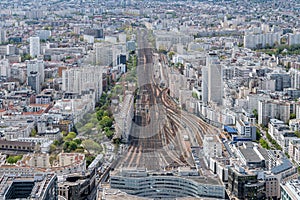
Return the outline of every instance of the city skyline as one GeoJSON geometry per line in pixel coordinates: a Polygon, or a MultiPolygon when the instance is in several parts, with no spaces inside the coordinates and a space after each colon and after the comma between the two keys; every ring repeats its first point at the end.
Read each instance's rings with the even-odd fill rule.
{"type": "Polygon", "coordinates": [[[0,199],[37,199],[41,200],[78,199],[180,199],[300,199],[300,103],[300,5],[298,0],[236,1],[220,0],[182,1],[168,0],[41,0],[2,0],[0,7],[0,199]]]}

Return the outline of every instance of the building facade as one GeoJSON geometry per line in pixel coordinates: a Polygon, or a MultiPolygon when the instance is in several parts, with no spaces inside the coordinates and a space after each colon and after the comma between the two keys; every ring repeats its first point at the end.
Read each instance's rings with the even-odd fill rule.
{"type": "Polygon", "coordinates": [[[210,184],[207,182],[205,183],[201,182],[201,178],[197,177],[193,180],[185,177],[181,177],[173,175],[153,174],[148,173],[144,170],[136,171],[137,170],[132,171],[122,170],[121,174],[117,175],[112,175],[110,181],[111,188],[119,189],[129,194],[138,196],[142,197],[153,198],[158,198],[162,199],[167,198],[194,197],[196,198],[207,197],[222,199],[225,199],[225,187],[222,185],[210,184]]]}
{"type": "Polygon", "coordinates": [[[97,101],[101,97],[102,93],[102,80],[103,68],[99,66],[85,66],[87,67],[83,67],[74,69],[73,68],[67,69],[62,71],[62,90],[66,92],[70,92],[74,93],[81,94],[85,91],[92,90],[95,92],[95,97],[97,101]]]}
{"type": "Polygon", "coordinates": [[[40,55],[40,38],[38,37],[31,37],[29,38],[30,48],[30,56],[34,58],[40,55]]]}

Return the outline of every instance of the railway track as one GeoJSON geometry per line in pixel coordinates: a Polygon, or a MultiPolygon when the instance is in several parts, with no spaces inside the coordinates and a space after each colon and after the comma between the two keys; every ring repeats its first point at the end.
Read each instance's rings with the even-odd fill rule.
{"type": "MultiPolygon", "coordinates": [[[[181,132],[185,132],[195,139],[190,144],[202,145],[204,134],[213,134],[214,131],[206,124],[194,115],[181,110],[168,93],[169,89],[160,87],[160,80],[154,76],[153,55],[152,49],[148,48],[147,41],[143,41],[144,36],[138,36],[139,45],[138,56],[138,66],[137,71],[139,88],[138,97],[136,103],[134,122],[140,127],[130,131],[135,134],[129,136],[129,147],[127,152],[123,157],[122,166],[125,167],[145,168],[151,170],[155,170],[170,169],[182,166],[193,166],[191,159],[190,148],[187,148],[186,143],[183,139],[181,132]],[[157,124],[158,128],[157,130],[147,127],[151,122],[159,119],[160,108],[166,113],[165,122],[157,124]],[[148,135],[142,135],[150,131],[156,131],[148,135]]],[[[168,76],[164,70],[162,70],[163,66],[159,66],[164,80],[168,82],[168,76]]],[[[167,61],[165,56],[159,55],[160,62],[165,65],[167,61]]],[[[147,34],[142,32],[141,34],[147,34]]]]}

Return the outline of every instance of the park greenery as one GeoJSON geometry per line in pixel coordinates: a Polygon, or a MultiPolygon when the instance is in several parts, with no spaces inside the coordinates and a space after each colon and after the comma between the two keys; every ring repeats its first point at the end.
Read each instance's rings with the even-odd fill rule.
{"type": "Polygon", "coordinates": [[[262,135],[261,134],[260,129],[257,128],[256,131],[256,141],[259,141],[262,135]]]}
{"type": "Polygon", "coordinates": [[[290,45],[292,46],[284,45],[275,45],[274,47],[268,46],[262,49],[260,49],[257,51],[263,52],[270,55],[299,55],[300,53],[300,45],[290,45]]]}
{"type": "MultiPolygon", "coordinates": [[[[122,95],[124,89],[121,84],[116,84],[112,86],[111,92],[103,92],[103,93],[96,106],[95,112],[85,114],[83,118],[80,122],[76,123],[76,129],[78,133],[85,135],[92,136],[95,141],[100,142],[103,134],[109,139],[112,139],[114,136],[114,131],[113,124],[114,120],[113,115],[110,109],[110,104],[112,96],[117,96],[122,95]]],[[[137,56],[133,53],[132,55],[131,53],[127,62],[127,73],[122,76],[119,81],[120,82],[126,81],[127,82],[137,82],[136,70],[137,64],[137,56]]],[[[75,145],[73,144],[70,149],[74,149],[75,145]]]]}
{"type": "Polygon", "coordinates": [[[62,132],[63,137],[59,140],[54,140],[53,142],[50,146],[50,152],[54,154],[57,153],[58,153],[62,150],[65,152],[71,152],[84,153],[84,148],[81,146],[82,140],[78,138],[76,138],[76,134],[75,132],[71,132],[67,133],[66,132],[62,132]]]}
{"type": "Polygon", "coordinates": [[[101,97],[98,103],[97,104],[96,111],[93,113],[89,113],[85,114],[83,118],[80,122],[76,123],[76,128],[78,133],[80,133],[84,135],[97,135],[97,133],[99,137],[101,137],[103,130],[105,134],[110,140],[113,136],[113,134],[112,127],[114,119],[113,118],[112,113],[109,108],[109,105],[111,96],[104,92],[101,97]]]}
{"type": "Polygon", "coordinates": [[[103,149],[102,149],[101,145],[93,140],[89,139],[86,139],[88,140],[84,140],[82,143],[82,145],[88,152],[88,153],[92,154],[93,153],[98,153],[102,152],[103,149]]]}
{"type": "Polygon", "coordinates": [[[6,158],[7,163],[12,164],[18,163],[16,162],[20,160],[21,160],[23,156],[22,155],[18,155],[14,156],[11,155],[6,158]]]}
{"type": "Polygon", "coordinates": [[[31,138],[32,137],[36,137],[37,133],[36,129],[34,128],[33,128],[30,133],[31,138]]]}
{"type": "MultiPolygon", "coordinates": [[[[101,144],[105,135],[110,141],[114,136],[114,130],[113,126],[114,120],[110,105],[112,97],[118,96],[122,96],[124,89],[122,84],[115,84],[110,81],[109,87],[113,86],[109,92],[103,92],[103,93],[96,105],[95,111],[90,113],[86,113],[80,121],[75,124],[74,132],[65,133],[67,132],[62,132],[62,138],[53,142],[50,147],[50,153],[51,151],[50,159],[52,164],[57,158],[57,154],[61,152],[70,152],[85,153],[86,158],[87,166],[92,162],[95,157],[94,155],[103,152],[103,147],[101,144]]],[[[137,61],[137,57],[134,53],[131,54],[127,63],[128,70],[126,74],[122,76],[119,82],[124,81],[133,82],[137,82],[136,73],[137,61]]],[[[115,143],[118,144],[120,140],[114,140],[115,143]]]]}
{"type": "Polygon", "coordinates": [[[267,141],[262,138],[259,139],[259,143],[263,148],[268,149],[270,149],[270,147],[267,142],[267,141]]]}
{"type": "Polygon", "coordinates": [[[276,142],[277,141],[273,139],[269,133],[266,133],[267,138],[277,150],[281,150],[282,152],[282,147],[276,142]]]}
{"type": "Polygon", "coordinates": [[[62,132],[63,137],[59,140],[53,140],[55,141],[51,144],[50,149],[51,154],[49,160],[51,164],[52,164],[54,160],[57,160],[57,154],[60,153],[63,149],[63,152],[70,153],[74,153],[72,152],[79,153],[84,153],[86,157],[86,160],[87,166],[92,162],[95,157],[94,154],[97,154],[101,153],[103,149],[100,144],[93,140],[89,139],[84,139],[78,138],[75,132],[71,132],[67,133],[66,132],[62,132]]]}

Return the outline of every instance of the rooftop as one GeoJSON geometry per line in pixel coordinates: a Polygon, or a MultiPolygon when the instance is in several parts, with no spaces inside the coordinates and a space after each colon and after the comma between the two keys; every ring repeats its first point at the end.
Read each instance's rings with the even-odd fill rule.
{"type": "Polygon", "coordinates": [[[292,199],[300,199],[300,180],[298,179],[294,179],[296,180],[291,180],[285,183],[282,183],[281,186],[289,195],[292,199]]]}
{"type": "Polygon", "coordinates": [[[289,169],[293,167],[293,164],[287,159],[283,159],[283,160],[282,164],[279,165],[275,167],[271,170],[272,173],[277,174],[289,169]]]}
{"type": "Polygon", "coordinates": [[[18,185],[16,189],[23,189],[19,187],[26,187],[28,197],[27,198],[31,197],[36,198],[40,198],[44,195],[44,191],[56,176],[57,175],[51,174],[31,174],[21,175],[15,176],[17,175],[5,174],[7,175],[3,175],[0,179],[0,196],[6,198],[7,198],[7,194],[10,189],[13,185],[14,183],[21,182],[27,182],[32,184],[32,187],[29,191],[28,188],[29,186],[26,184],[23,186],[18,185]]]}
{"type": "Polygon", "coordinates": [[[244,157],[247,161],[248,162],[260,162],[261,160],[260,158],[252,148],[248,148],[244,149],[240,149],[240,151],[244,157]]]}

